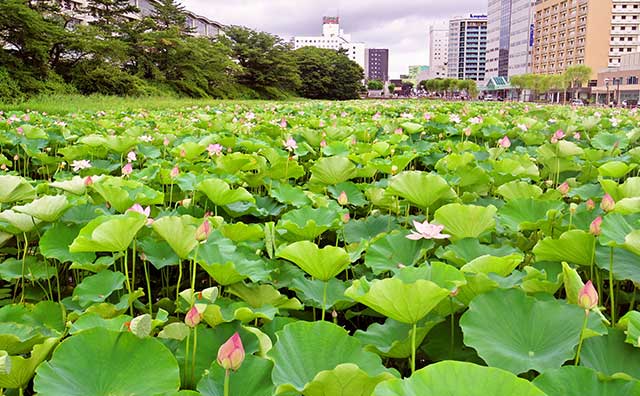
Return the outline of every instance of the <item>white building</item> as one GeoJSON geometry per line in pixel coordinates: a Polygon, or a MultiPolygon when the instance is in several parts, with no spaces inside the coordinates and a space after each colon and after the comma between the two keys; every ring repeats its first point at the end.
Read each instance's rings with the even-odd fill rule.
{"type": "Polygon", "coordinates": [[[449,25],[433,25],[429,27],[429,70],[423,75],[429,78],[427,79],[440,78],[446,78],[448,70],[449,30],[449,25]]]}
{"type": "Polygon", "coordinates": [[[485,81],[489,81],[493,77],[508,77],[531,72],[535,0],[488,0],[486,63],[485,81]]]}
{"type": "Polygon", "coordinates": [[[295,36],[293,40],[295,50],[307,46],[337,50],[342,49],[346,50],[348,57],[360,65],[364,70],[365,66],[365,44],[361,42],[352,42],[350,34],[345,34],[339,24],[339,17],[323,17],[323,27],[322,36],[295,36]]]}
{"type": "Polygon", "coordinates": [[[487,39],[487,15],[474,15],[472,14],[467,17],[455,17],[449,21],[448,78],[465,79],[479,81],[483,81],[485,76],[486,47],[487,39]]]}
{"type": "Polygon", "coordinates": [[[613,0],[612,16],[611,23],[611,31],[608,66],[611,67],[616,67],[621,65],[621,56],[628,53],[640,52],[640,0],[613,0]]]}

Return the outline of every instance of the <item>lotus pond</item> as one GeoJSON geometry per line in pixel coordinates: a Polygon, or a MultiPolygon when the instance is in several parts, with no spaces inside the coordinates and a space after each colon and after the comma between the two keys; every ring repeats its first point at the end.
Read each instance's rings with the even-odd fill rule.
{"type": "Polygon", "coordinates": [[[0,386],[6,395],[72,396],[273,395],[389,396],[404,395],[583,396],[640,395],[640,312],[636,310],[636,285],[640,283],[640,133],[638,112],[505,103],[369,102],[214,103],[209,106],[134,112],[80,112],[59,117],[37,112],[0,113],[0,386]]]}

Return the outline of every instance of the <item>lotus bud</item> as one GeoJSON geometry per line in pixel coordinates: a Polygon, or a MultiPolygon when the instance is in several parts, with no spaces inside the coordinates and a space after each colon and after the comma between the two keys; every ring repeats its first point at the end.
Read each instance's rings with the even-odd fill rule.
{"type": "Polygon", "coordinates": [[[452,291],[450,292],[450,296],[452,297],[456,297],[459,293],[459,289],[457,287],[452,291]]]}
{"type": "Polygon", "coordinates": [[[239,369],[245,357],[245,352],[239,334],[236,332],[219,348],[217,356],[217,361],[220,366],[226,370],[233,370],[235,371],[239,369]]]}
{"type": "Polygon", "coordinates": [[[168,138],[166,136],[163,140],[163,144],[164,146],[168,146],[170,142],[168,138]]]}
{"type": "Polygon", "coordinates": [[[345,191],[342,191],[339,196],[338,199],[338,203],[343,206],[347,205],[348,203],[348,197],[345,191]]]}
{"type": "Polygon", "coordinates": [[[587,311],[597,307],[598,301],[598,296],[597,292],[592,283],[590,279],[584,286],[580,289],[578,297],[578,305],[583,308],[587,311]]]}
{"type": "Polygon", "coordinates": [[[597,216],[590,225],[589,232],[593,235],[598,237],[601,233],[601,225],[603,220],[601,216],[597,216]]]}
{"type": "Polygon", "coordinates": [[[588,199],[585,204],[588,211],[591,211],[595,209],[595,204],[593,200],[592,199],[588,199]]]}
{"type": "Polygon", "coordinates": [[[331,314],[332,318],[335,319],[338,317],[338,314],[336,310],[334,309],[331,314]]]}
{"type": "Polygon", "coordinates": [[[569,184],[566,181],[562,183],[562,184],[558,186],[557,190],[564,196],[569,192],[570,188],[569,184]]]}
{"type": "Polygon", "coordinates": [[[127,154],[127,158],[128,162],[133,162],[137,160],[137,156],[135,152],[134,151],[131,151],[127,154]]]}
{"type": "Polygon", "coordinates": [[[207,240],[212,231],[211,223],[210,223],[208,219],[205,219],[203,223],[196,229],[195,236],[196,240],[202,242],[207,240]]]}
{"type": "Polygon", "coordinates": [[[499,146],[503,148],[509,148],[511,145],[510,139],[505,135],[503,138],[498,141],[499,146]]]}
{"type": "Polygon", "coordinates": [[[187,313],[185,317],[185,324],[190,327],[193,328],[197,326],[201,321],[202,317],[202,313],[198,306],[201,304],[197,304],[191,307],[191,308],[187,313]]]}
{"type": "Polygon", "coordinates": [[[391,172],[394,176],[397,173],[398,169],[399,168],[395,165],[392,165],[391,170],[391,172]]]}
{"type": "Polygon", "coordinates": [[[351,214],[347,213],[342,216],[342,222],[345,224],[349,222],[350,220],[350,215],[351,214]]]}
{"type": "Polygon", "coordinates": [[[569,207],[569,211],[572,216],[576,214],[578,206],[576,203],[571,203],[569,207]]]}
{"type": "Polygon", "coordinates": [[[93,184],[93,180],[91,176],[87,176],[84,180],[84,185],[87,186],[91,186],[93,184]]]}
{"type": "Polygon", "coordinates": [[[615,207],[615,201],[607,192],[602,199],[601,204],[601,209],[605,211],[606,212],[612,211],[615,207]]]}
{"type": "Polygon", "coordinates": [[[132,166],[130,162],[128,162],[121,170],[123,176],[129,176],[131,173],[132,175],[133,170],[132,166]]]}
{"type": "Polygon", "coordinates": [[[177,177],[179,174],[179,169],[177,165],[173,167],[170,173],[170,177],[173,178],[177,177]]]}

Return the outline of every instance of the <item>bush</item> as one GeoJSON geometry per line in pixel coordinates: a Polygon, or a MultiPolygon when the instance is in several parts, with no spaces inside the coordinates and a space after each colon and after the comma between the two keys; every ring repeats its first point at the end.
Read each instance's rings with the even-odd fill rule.
{"type": "Polygon", "coordinates": [[[73,82],[80,92],[84,94],[95,94],[129,96],[135,96],[144,95],[145,89],[147,85],[145,81],[136,76],[131,75],[115,67],[107,65],[101,65],[96,67],[88,67],[82,66],[77,68],[74,72],[73,82]]]}
{"type": "Polygon", "coordinates": [[[367,83],[367,88],[370,90],[382,90],[384,89],[384,85],[381,81],[377,80],[372,80],[367,83]]]}
{"type": "Polygon", "coordinates": [[[18,83],[14,80],[6,69],[0,67],[0,102],[8,103],[12,103],[20,101],[24,99],[24,95],[18,83]]]}

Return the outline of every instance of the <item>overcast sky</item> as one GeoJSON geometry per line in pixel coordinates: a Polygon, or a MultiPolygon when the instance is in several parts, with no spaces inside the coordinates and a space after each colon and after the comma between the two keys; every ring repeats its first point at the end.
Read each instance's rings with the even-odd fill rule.
{"type": "Polygon", "coordinates": [[[452,16],[473,13],[486,13],[487,0],[287,0],[179,0],[190,10],[224,24],[241,25],[279,35],[286,40],[296,35],[321,35],[322,15],[337,14],[341,17],[341,28],[352,36],[352,40],[364,42],[367,48],[388,48],[390,52],[390,74],[392,78],[408,73],[408,65],[421,65],[428,64],[428,26],[435,23],[442,23],[452,16]]]}

